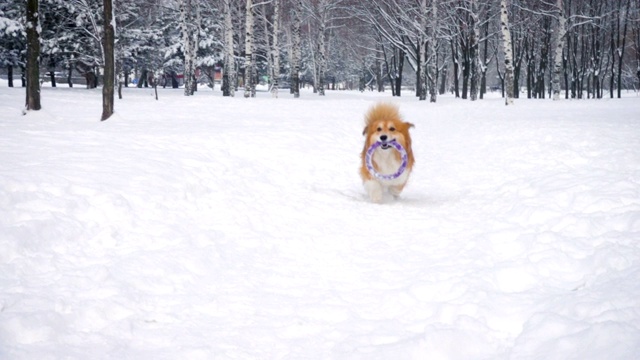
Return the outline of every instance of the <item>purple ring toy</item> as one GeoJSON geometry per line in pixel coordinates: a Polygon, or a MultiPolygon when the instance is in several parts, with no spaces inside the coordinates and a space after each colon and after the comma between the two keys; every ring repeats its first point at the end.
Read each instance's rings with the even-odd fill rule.
{"type": "Polygon", "coordinates": [[[371,175],[379,179],[386,180],[392,180],[398,178],[406,169],[408,162],[408,156],[406,151],[401,144],[394,140],[387,142],[382,142],[378,141],[372,144],[366,152],[365,161],[366,166],[371,175]],[[391,145],[400,153],[401,157],[401,164],[398,170],[391,174],[381,174],[376,171],[373,166],[372,161],[373,154],[377,148],[384,144],[391,145]]]}

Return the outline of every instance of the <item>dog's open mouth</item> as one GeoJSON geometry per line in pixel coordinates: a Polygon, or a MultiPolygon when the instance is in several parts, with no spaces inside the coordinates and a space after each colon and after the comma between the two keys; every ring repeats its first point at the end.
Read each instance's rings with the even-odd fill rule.
{"type": "Polygon", "coordinates": [[[386,150],[392,147],[389,142],[383,142],[380,146],[381,149],[386,150]]]}

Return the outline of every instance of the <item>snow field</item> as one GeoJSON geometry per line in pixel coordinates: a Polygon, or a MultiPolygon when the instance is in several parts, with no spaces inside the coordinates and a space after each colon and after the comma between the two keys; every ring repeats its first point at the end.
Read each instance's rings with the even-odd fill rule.
{"type": "Polygon", "coordinates": [[[116,101],[116,117],[100,123],[100,92],[81,89],[43,89],[43,111],[20,115],[23,90],[2,88],[0,97],[0,193],[0,358],[250,359],[634,359],[640,349],[640,122],[640,104],[635,97],[613,100],[559,102],[518,100],[513,108],[494,97],[473,103],[442,96],[436,105],[420,102],[408,94],[399,99],[371,93],[329,92],[325,100],[304,92],[300,100],[260,93],[257,99],[225,98],[204,89],[188,99],[180,91],[164,90],[156,102],[148,89],[125,89],[125,99],[116,101]],[[364,111],[378,100],[397,102],[406,119],[417,125],[412,131],[417,164],[402,198],[379,205],[369,203],[357,176],[364,111]]]}

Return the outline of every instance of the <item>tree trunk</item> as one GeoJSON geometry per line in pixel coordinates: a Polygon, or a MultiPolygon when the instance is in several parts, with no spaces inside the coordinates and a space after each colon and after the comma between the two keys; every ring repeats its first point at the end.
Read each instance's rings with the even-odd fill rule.
{"type": "Polygon", "coordinates": [[[138,79],[137,85],[137,88],[148,87],[147,77],[147,73],[148,73],[147,69],[142,69],[140,76],[138,79]]]}
{"type": "Polygon", "coordinates": [[[72,75],[74,67],[73,62],[73,55],[72,55],[67,64],[67,69],[68,73],[67,76],[67,82],[69,87],[72,88],[73,86],[73,84],[72,75]]]}
{"type": "Polygon", "coordinates": [[[327,65],[326,56],[326,25],[327,21],[326,16],[326,0],[320,0],[319,8],[320,22],[319,26],[318,43],[318,94],[321,96],[325,96],[325,83],[326,63],[327,65]]]}
{"type": "Polygon", "coordinates": [[[477,0],[471,0],[471,18],[473,23],[472,26],[472,31],[469,43],[470,51],[470,60],[469,62],[471,67],[470,95],[471,102],[478,99],[479,77],[479,41],[479,30],[478,23],[479,21],[477,5],[477,0]]]}
{"type": "Polygon", "coordinates": [[[196,88],[195,77],[195,65],[198,45],[199,11],[196,3],[196,7],[195,11],[191,0],[182,0],[180,4],[180,24],[183,42],[184,64],[184,92],[185,96],[192,96],[194,93],[196,88]],[[194,10],[196,14],[194,17],[194,10]]]}
{"type": "MultiPolygon", "coordinates": [[[[630,6],[630,0],[627,0],[624,12],[624,22],[622,36],[622,44],[618,47],[617,51],[619,58],[618,62],[617,85],[617,98],[621,98],[622,78],[621,80],[622,72],[622,64],[624,57],[624,53],[626,44],[627,30],[630,6]]],[[[624,11],[621,8],[620,11],[624,11]]]]}
{"type": "Polygon", "coordinates": [[[554,56],[552,85],[553,95],[553,100],[560,100],[560,74],[562,69],[563,55],[565,28],[565,17],[563,0],[556,0],[556,10],[558,13],[558,24],[556,30],[553,34],[554,39],[553,42],[555,51],[554,56]]]}
{"type": "Polygon", "coordinates": [[[405,52],[402,48],[398,48],[397,72],[397,74],[395,80],[395,96],[401,97],[401,90],[403,74],[403,69],[405,58],[405,52]]]}
{"type": "Polygon", "coordinates": [[[101,118],[101,121],[107,120],[114,113],[114,93],[115,71],[114,42],[115,44],[114,14],[114,10],[112,6],[112,0],[103,0],[104,10],[104,36],[103,40],[104,66],[103,97],[103,110],[101,118]]]}
{"type": "Polygon", "coordinates": [[[280,64],[279,60],[280,56],[278,40],[280,16],[279,13],[280,6],[279,5],[279,0],[274,0],[273,28],[272,55],[272,87],[271,89],[272,97],[277,98],[278,96],[279,85],[280,69],[280,64]]]}
{"type": "Polygon", "coordinates": [[[418,37],[418,57],[417,61],[418,65],[418,74],[417,78],[416,91],[420,101],[426,100],[427,88],[427,54],[426,50],[427,46],[427,34],[422,35],[422,31],[427,31],[426,23],[427,17],[427,5],[426,0],[420,0],[420,29],[421,33],[418,37]]]}
{"type": "Polygon", "coordinates": [[[513,103],[514,92],[513,69],[513,62],[511,38],[509,24],[507,0],[501,0],[500,9],[500,13],[501,27],[503,39],[503,49],[505,69],[505,80],[506,86],[505,101],[505,105],[512,105],[513,103]]]}
{"type": "Polygon", "coordinates": [[[429,30],[428,58],[428,79],[429,83],[428,85],[430,98],[429,101],[434,104],[437,100],[437,82],[438,78],[437,69],[437,47],[438,41],[437,37],[438,15],[437,7],[438,5],[438,0],[432,0],[431,7],[431,20],[429,30]]]}
{"type": "MultiPolygon", "coordinates": [[[[381,51],[382,51],[384,62],[384,69],[386,69],[386,74],[388,78],[390,83],[390,87],[392,92],[392,96],[396,96],[395,91],[395,87],[393,81],[393,76],[392,65],[393,61],[390,62],[387,56],[387,52],[385,47],[383,43],[379,42],[381,51]]],[[[384,84],[382,84],[383,88],[384,90],[384,84]]],[[[381,37],[378,38],[381,39],[381,37]]]]}
{"type": "Polygon", "coordinates": [[[448,66],[443,67],[439,73],[440,81],[438,85],[439,87],[439,91],[437,92],[441,95],[443,95],[446,93],[446,89],[448,73],[448,66]]]}
{"type": "Polygon", "coordinates": [[[299,75],[300,71],[301,51],[301,35],[300,35],[302,20],[302,0],[298,0],[294,6],[294,16],[292,40],[292,62],[291,83],[290,85],[295,99],[300,97],[300,80],[299,75]]]}
{"type": "MultiPolygon", "coordinates": [[[[461,47],[462,67],[461,72],[462,70],[462,87],[461,92],[462,90],[461,99],[468,99],[469,77],[471,64],[470,63],[470,52],[468,44],[461,43],[461,47]]],[[[461,37],[460,41],[465,41],[461,38],[466,35],[460,35],[461,37]]]]}
{"type": "Polygon", "coordinates": [[[384,83],[381,64],[380,59],[376,56],[375,60],[374,61],[375,81],[376,81],[377,92],[384,92],[384,83]]]}
{"type": "Polygon", "coordinates": [[[453,63],[453,73],[454,89],[455,97],[458,98],[460,97],[459,86],[459,55],[458,50],[456,46],[457,42],[455,38],[452,38],[450,42],[451,46],[452,57],[453,63]]]}
{"type": "Polygon", "coordinates": [[[51,87],[57,87],[57,85],[55,75],[55,63],[52,61],[50,61],[49,66],[50,72],[49,70],[49,75],[50,79],[51,87]]]}
{"type": "Polygon", "coordinates": [[[253,84],[253,56],[252,52],[253,48],[253,4],[252,0],[246,0],[245,27],[245,69],[244,76],[245,84],[244,97],[247,98],[251,97],[253,84]]]}
{"type": "Polygon", "coordinates": [[[8,64],[7,69],[8,87],[14,87],[13,82],[13,66],[8,64]]]}
{"type": "Polygon", "coordinates": [[[39,75],[40,41],[39,30],[40,28],[38,16],[39,6],[38,0],[27,0],[26,5],[26,21],[27,43],[26,87],[26,110],[41,110],[39,75]]]}
{"type": "Polygon", "coordinates": [[[25,87],[26,89],[26,75],[27,77],[26,70],[26,64],[23,63],[19,65],[21,70],[21,87],[25,87]]]}
{"type": "Polygon", "coordinates": [[[57,87],[57,84],[55,75],[56,63],[53,55],[50,55],[48,61],[48,69],[49,69],[48,73],[50,81],[51,87],[57,87]]]}
{"type": "Polygon", "coordinates": [[[487,65],[488,59],[488,50],[489,28],[489,22],[487,22],[484,28],[484,39],[483,52],[483,56],[480,69],[481,73],[480,88],[480,99],[483,99],[483,97],[486,92],[486,75],[488,64],[487,65]]]}
{"type": "Polygon", "coordinates": [[[222,88],[223,92],[223,96],[227,96],[234,97],[235,93],[236,83],[235,58],[234,53],[234,38],[232,16],[232,11],[230,3],[231,0],[223,0],[224,10],[224,25],[225,47],[223,77],[223,83],[222,88]]]}

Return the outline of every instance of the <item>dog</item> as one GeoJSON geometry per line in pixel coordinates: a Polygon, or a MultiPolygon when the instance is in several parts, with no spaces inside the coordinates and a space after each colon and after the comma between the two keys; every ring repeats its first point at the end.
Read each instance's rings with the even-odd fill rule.
{"type": "Polygon", "coordinates": [[[403,120],[396,105],[387,103],[379,103],[370,108],[365,116],[365,126],[362,134],[366,137],[361,155],[361,163],[360,174],[365,189],[371,201],[377,203],[382,202],[383,194],[388,191],[396,199],[404,188],[408,180],[415,161],[411,145],[411,137],[409,131],[414,125],[403,120]],[[388,180],[375,177],[368,171],[366,161],[367,152],[371,145],[379,141],[383,143],[372,153],[372,164],[376,172],[383,174],[393,174],[399,169],[402,163],[402,158],[399,152],[389,143],[395,141],[403,147],[407,154],[407,165],[403,173],[397,178],[388,180]]]}

